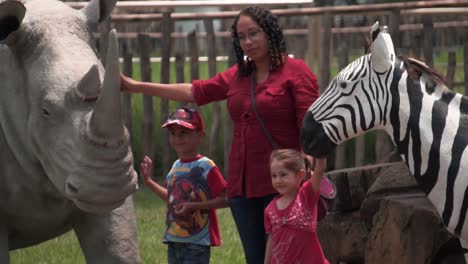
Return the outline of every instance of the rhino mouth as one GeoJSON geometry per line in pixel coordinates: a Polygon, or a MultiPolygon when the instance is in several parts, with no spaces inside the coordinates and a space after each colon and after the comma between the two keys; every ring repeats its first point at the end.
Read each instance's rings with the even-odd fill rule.
{"type": "Polygon", "coordinates": [[[101,202],[89,201],[81,199],[72,199],[72,200],[77,207],[82,210],[90,213],[94,213],[96,214],[109,212],[119,207],[124,203],[126,198],[123,198],[123,199],[111,202],[101,202]]]}
{"type": "Polygon", "coordinates": [[[122,186],[118,184],[114,185],[112,182],[110,185],[98,187],[95,182],[92,184],[92,188],[86,188],[91,184],[83,184],[83,182],[75,181],[72,179],[67,179],[65,186],[65,196],[75,204],[81,210],[92,213],[102,213],[109,212],[122,205],[126,198],[138,190],[136,172],[132,171],[130,175],[130,183],[124,180],[125,184],[122,186]]]}

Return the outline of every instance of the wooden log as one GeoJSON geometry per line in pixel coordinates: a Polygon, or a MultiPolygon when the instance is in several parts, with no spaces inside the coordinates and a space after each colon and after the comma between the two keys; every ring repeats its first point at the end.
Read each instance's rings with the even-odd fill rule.
{"type": "MultiPolygon", "coordinates": [[[[316,42],[307,41],[312,45],[317,45],[320,35],[318,32],[320,32],[320,21],[316,21],[318,23],[306,29],[283,29],[283,35],[288,36],[301,36],[305,35],[316,42]]],[[[433,26],[435,30],[444,30],[448,28],[455,28],[468,27],[468,20],[456,20],[452,21],[434,22],[433,26]]],[[[368,34],[370,31],[370,26],[365,26],[363,27],[354,27],[332,28],[331,33],[335,35],[338,34],[348,34],[363,33],[368,34]]],[[[420,31],[424,28],[423,24],[403,24],[399,26],[399,31],[420,31]]],[[[138,32],[118,32],[117,35],[120,39],[131,39],[137,37],[138,32]]],[[[219,38],[231,38],[231,33],[228,31],[215,31],[215,36],[219,38]]],[[[171,32],[171,38],[188,38],[188,32],[171,32]]],[[[163,35],[159,32],[144,32],[151,38],[160,39],[163,35]]],[[[195,34],[196,38],[206,38],[206,32],[196,32],[195,34]]],[[[97,32],[93,35],[97,38],[100,38],[101,33],[97,32]]]]}
{"type": "MultiPolygon", "coordinates": [[[[263,0],[232,0],[228,1],[206,0],[199,1],[195,0],[179,0],[177,1],[120,1],[116,3],[116,8],[120,10],[141,10],[156,9],[167,10],[168,8],[185,7],[197,8],[202,7],[241,7],[255,5],[271,7],[272,6],[297,5],[303,5],[301,4],[309,5],[314,2],[310,0],[270,0],[267,2],[263,0]]],[[[67,4],[74,8],[79,9],[83,8],[86,3],[82,2],[67,2],[67,4]]]]}
{"type": "MultiPolygon", "coordinates": [[[[371,4],[316,7],[310,7],[279,9],[272,9],[273,13],[279,16],[317,15],[326,13],[337,14],[354,14],[358,13],[371,14],[375,14],[375,12],[383,12],[394,9],[412,9],[442,7],[463,7],[468,5],[468,0],[438,0],[434,1],[425,1],[403,2],[371,4]]],[[[151,10],[157,8],[173,8],[177,5],[186,7],[219,6],[232,6],[255,5],[255,1],[246,1],[242,4],[231,1],[168,1],[119,1],[116,6],[116,10],[151,10]]],[[[184,19],[203,19],[199,15],[209,14],[213,17],[203,16],[203,18],[223,18],[221,17],[232,18],[238,14],[238,11],[227,11],[225,12],[205,12],[183,13],[184,19]]],[[[84,2],[68,2],[69,5],[75,8],[82,8],[88,3],[84,2]]],[[[262,0],[262,4],[277,4],[275,0],[266,2],[262,0]]],[[[180,13],[174,16],[176,19],[180,13]]]]}

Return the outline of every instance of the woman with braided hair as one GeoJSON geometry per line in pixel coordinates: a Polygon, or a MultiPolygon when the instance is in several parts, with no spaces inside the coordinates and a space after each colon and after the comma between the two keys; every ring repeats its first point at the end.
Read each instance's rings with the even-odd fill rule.
{"type": "Polygon", "coordinates": [[[200,106],[214,101],[227,100],[227,108],[233,123],[233,137],[230,154],[227,179],[229,203],[242,243],[247,263],[252,264],[263,263],[267,238],[264,227],[264,210],[276,193],[271,183],[269,163],[270,154],[274,148],[290,148],[300,151],[300,130],[304,114],[318,96],[318,85],[315,76],[303,61],[288,57],[282,32],[277,19],[270,10],[259,7],[249,7],[242,10],[235,19],[231,29],[233,46],[237,60],[237,64],[223,72],[207,80],[196,80],[191,83],[167,84],[140,82],[121,75],[121,89],[128,92],[143,93],[177,101],[194,102],[200,106]],[[272,138],[266,135],[258,118],[257,113],[272,138]],[[251,102],[251,89],[253,90],[255,106],[251,102]]]}

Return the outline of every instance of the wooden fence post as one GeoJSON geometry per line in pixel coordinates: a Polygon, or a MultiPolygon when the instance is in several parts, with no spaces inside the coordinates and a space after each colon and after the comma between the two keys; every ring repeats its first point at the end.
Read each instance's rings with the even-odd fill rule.
{"type": "Polygon", "coordinates": [[[315,69],[314,65],[318,65],[320,58],[320,53],[319,53],[321,33],[320,21],[319,16],[314,16],[310,15],[312,16],[308,16],[307,25],[307,41],[308,45],[307,50],[307,63],[311,69],[315,69]]]}
{"type": "MultiPolygon", "coordinates": [[[[400,10],[398,9],[392,9],[389,21],[389,31],[392,37],[393,44],[396,49],[400,49],[402,48],[401,43],[401,34],[399,28],[399,27],[401,23],[401,19],[400,10]]],[[[398,55],[398,50],[396,50],[396,51],[398,55]]]]}
{"type": "MultiPolygon", "coordinates": [[[[217,163],[219,155],[218,154],[220,150],[219,144],[221,117],[221,107],[219,102],[212,102],[212,121],[210,133],[209,138],[209,152],[210,158],[215,160],[217,163]]],[[[213,19],[204,19],[205,30],[207,34],[206,38],[208,61],[208,72],[210,78],[216,75],[216,41],[214,32],[213,19]]]]}
{"type": "MultiPolygon", "coordinates": [[[[199,55],[198,44],[196,34],[197,30],[192,30],[188,35],[188,42],[190,58],[190,77],[191,81],[196,80],[200,78],[199,69],[199,60],[198,62],[199,55]]],[[[198,106],[195,104],[193,104],[193,107],[198,109],[198,106]]]]}
{"type": "Polygon", "coordinates": [[[320,47],[319,68],[319,88],[322,92],[327,86],[330,80],[330,49],[331,37],[332,17],[330,13],[327,12],[322,15],[322,30],[320,39],[321,43],[320,47]]]}
{"type": "Polygon", "coordinates": [[[463,48],[464,56],[464,94],[467,95],[468,95],[468,30],[466,29],[464,29],[465,33],[463,38],[464,40],[463,48]]]}
{"type": "MultiPolygon", "coordinates": [[[[227,108],[227,104],[225,99],[226,110],[223,117],[224,123],[224,175],[226,178],[228,174],[229,164],[229,158],[231,147],[232,142],[233,124],[227,108]]],[[[228,43],[227,49],[225,49],[229,51],[228,56],[228,67],[230,67],[236,64],[237,63],[233,47],[231,43],[228,43]]]]}
{"type": "Polygon", "coordinates": [[[423,51],[425,62],[428,66],[432,68],[433,66],[433,48],[434,42],[433,44],[434,36],[434,29],[432,21],[432,18],[429,16],[424,16],[423,19],[423,51]]]}
{"type": "MultiPolygon", "coordinates": [[[[132,93],[122,93],[122,108],[124,120],[124,123],[128,130],[131,138],[132,136],[132,130],[133,132],[132,123],[132,93]]],[[[122,43],[123,70],[123,74],[127,76],[132,77],[133,73],[133,64],[132,59],[133,55],[128,44],[128,40],[122,43]]]]}
{"type": "MultiPolygon", "coordinates": [[[[153,97],[149,95],[143,95],[143,107],[142,130],[142,156],[148,156],[154,160],[154,124],[153,97]]],[[[150,39],[148,35],[138,34],[138,40],[140,52],[140,60],[141,76],[141,80],[147,82],[152,82],[151,74],[150,51],[150,39]]]]}
{"type": "MultiPolygon", "coordinates": [[[[185,81],[185,70],[184,72],[185,64],[185,39],[181,38],[177,38],[179,39],[176,39],[176,43],[175,48],[176,46],[175,57],[176,78],[176,83],[184,83],[185,81]]],[[[182,28],[178,26],[177,32],[182,32],[182,28]]],[[[179,106],[183,106],[187,104],[184,102],[180,102],[179,106]]]]}
{"type": "Polygon", "coordinates": [[[454,51],[450,51],[448,54],[448,59],[447,72],[446,79],[447,83],[447,87],[451,90],[453,90],[456,67],[456,52],[454,51]]]}
{"type": "Polygon", "coordinates": [[[191,81],[198,79],[199,79],[199,64],[198,59],[199,55],[198,46],[196,35],[196,30],[192,31],[188,34],[188,42],[190,58],[190,75],[191,81]]]}
{"type": "MultiPolygon", "coordinates": [[[[160,82],[166,84],[170,83],[170,65],[171,45],[172,41],[171,34],[173,31],[173,25],[170,12],[163,13],[163,18],[161,22],[161,31],[162,35],[161,44],[161,63],[160,82]]],[[[168,172],[171,165],[171,161],[169,153],[171,153],[170,148],[168,133],[166,129],[165,129],[161,131],[161,141],[162,165],[163,172],[168,172]]],[[[169,108],[169,103],[167,99],[161,98],[160,103],[160,119],[161,125],[164,123],[168,116],[169,108]]]]}

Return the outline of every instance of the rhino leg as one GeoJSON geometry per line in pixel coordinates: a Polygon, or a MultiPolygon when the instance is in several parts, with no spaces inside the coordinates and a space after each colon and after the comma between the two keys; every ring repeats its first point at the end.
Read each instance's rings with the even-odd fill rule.
{"type": "Polygon", "coordinates": [[[90,264],[113,263],[135,264],[141,262],[138,249],[136,222],[132,197],[128,197],[123,205],[109,213],[101,214],[96,214],[82,213],[73,219],[73,227],[85,256],[86,262],[90,264]]]}
{"type": "Polygon", "coordinates": [[[6,263],[6,264],[10,263],[9,251],[8,238],[8,233],[5,225],[3,225],[0,221],[0,263],[6,263]]]}

